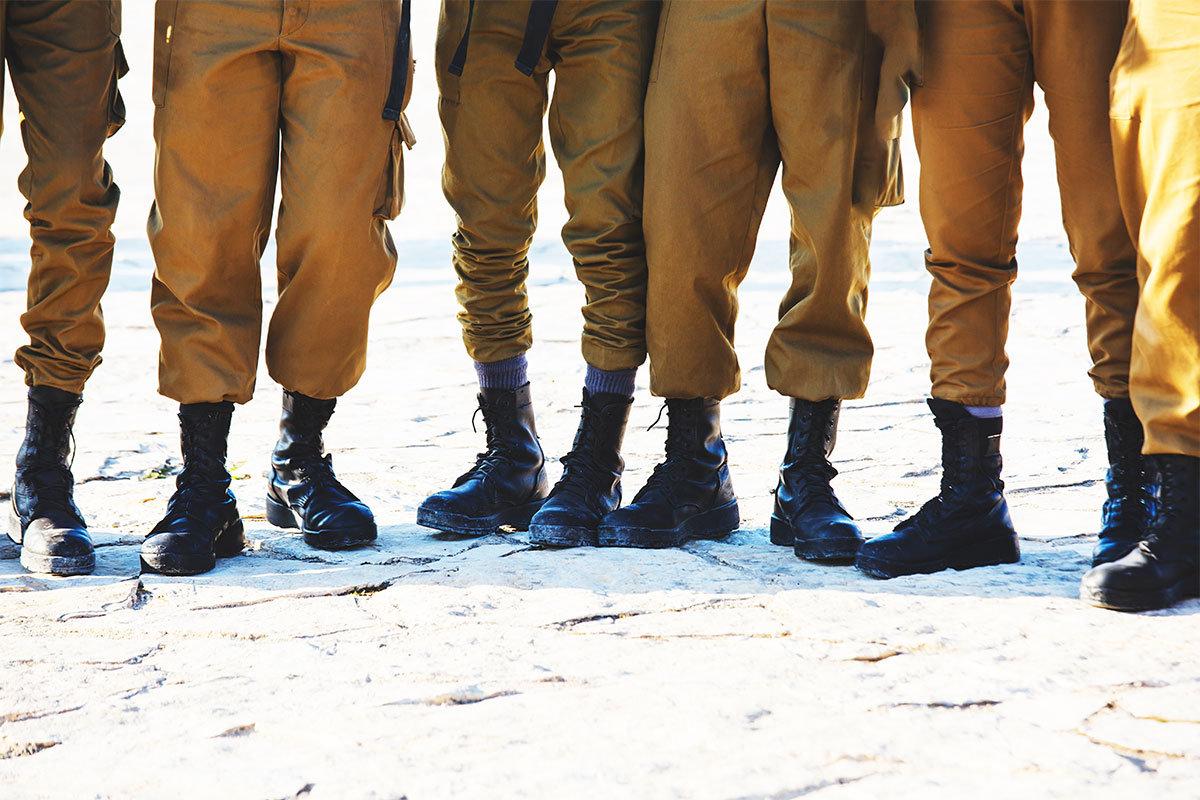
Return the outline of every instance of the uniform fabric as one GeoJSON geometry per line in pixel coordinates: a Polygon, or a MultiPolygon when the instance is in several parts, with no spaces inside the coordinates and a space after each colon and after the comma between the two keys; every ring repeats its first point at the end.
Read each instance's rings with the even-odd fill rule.
{"type": "Polygon", "coordinates": [[[25,370],[27,385],[52,387],[78,394],[99,362],[105,334],[100,302],[110,277],[114,240],[110,231],[120,194],[102,154],[103,142],[123,124],[125,113],[116,80],[127,69],[119,40],[121,12],[120,2],[23,2],[0,0],[0,80],[6,62],[22,117],[20,129],[29,163],[19,176],[19,187],[27,202],[24,213],[30,224],[32,243],[26,312],[20,319],[31,341],[17,350],[15,362],[25,370]]]}
{"type": "Polygon", "coordinates": [[[645,229],[649,269],[648,330],[652,392],[670,398],[722,398],[738,390],[741,380],[734,342],[738,286],[745,277],[769,192],[781,162],[783,190],[791,209],[791,284],[779,307],[779,319],[765,351],[768,386],[786,395],[813,401],[862,396],[866,387],[873,348],[864,320],[869,272],[868,247],[875,206],[897,200],[883,196],[884,188],[897,189],[880,168],[897,165],[883,157],[874,119],[879,70],[863,68],[867,57],[865,5],[859,2],[669,0],[664,6],[646,105],[647,148],[645,229]]]}
{"type": "Polygon", "coordinates": [[[643,102],[660,3],[639,1],[563,0],[555,8],[543,53],[529,76],[516,68],[530,14],[530,3],[513,0],[476,0],[470,26],[469,45],[461,77],[448,69],[468,24],[468,0],[445,0],[439,22],[436,61],[440,115],[447,148],[442,188],[459,221],[453,242],[464,343],[472,360],[494,362],[525,352],[532,344],[532,321],[527,298],[528,255],[537,220],[536,193],[546,173],[542,123],[548,109],[551,146],[563,174],[568,220],[561,233],[584,289],[582,352],[588,364],[606,370],[635,368],[645,360],[645,254],[642,234],[643,102]],[[553,100],[548,97],[549,70],[555,73],[553,100]]]}
{"type": "Polygon", "coordinates": [[[1138,276],[1142,291],[1134,328],[1130,389],[1131,400],[1145,429],[1145,454],[1181,454],[1200,458],[1200,59],[1196,56],[1200,34],[1200,7],[1192,0],[1133,0],[1119,55],[1111,75],[1112,134],[1121,204],[1138,247],[1138,276]]]}
{"type": "Polygon", "coordinates": [[[364,370],[370,309],[393,275],[397,254],[384,221],[396,216],[402,202],[402,139],[408,135],[406,120],[384,120],[400,21],[399,0],[373,2],[226,0],[201,3],[158,0],[155,7],[154,130],[156,143],[155,200],[147,227],[157,266],[151,296],[153,317],[162,337],[159,370],[161,393],[182,403],[249,401],[254,387],[262,324],[262,298],[259,259],[269,237],[277,175],[282,189],[276,234],[278,298],[267,333],[266,362],[270,375],[286,389],[323,400],[339,396],[355,385],[364,370]]]}
{"type": "Polygon", "coordinates": [[[925,80],[913,93],[913,124],[921,164],[920,207],[930,244],[925,263],[932,276],[927,337],[934,397],[971,405],[1001,405],[1004,401],[1011,286],[1018,272],[1015,254],[1022,195],[1023,127],[1032,113],[1034,81],[1044,90],[1054,144],[1064,223],[1076,267],[1073,277],[1085,297],[1091,380],[1103,398],[1127,397],[1133,318],[1137,304],[1136,257],[1118,205],[1107,123],[1108,75],[1119,45],[1127,4],[1113,0],[1061,2],[1057,0],[924,0],[918,3],[925,80]]]}

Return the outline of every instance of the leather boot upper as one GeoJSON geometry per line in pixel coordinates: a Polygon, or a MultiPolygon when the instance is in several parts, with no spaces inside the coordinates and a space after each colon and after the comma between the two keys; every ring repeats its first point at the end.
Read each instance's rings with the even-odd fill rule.
{"type": "MultiPolygon", "coordinates": [[[[373,540],[376,536],[374,517],[368,506],[338,481],[332,469],[332,457],[325,453],[322,433],[333,413],[336,399],[319,399],[284,390],[278,440],[271,457],[272,470],[268,488],[268,497],[291,509],[300,519],[300,526],[309,537],[310,544],[321,545],[311,540],[311,535],[351,535],[356,542],[373,540]]],[[[336,544],[340,547],[350,543],[339,540],[336,544]]]]}
{"type": "Polygon", "coordinates": [[[571,450],[561,459],[565,470],[545,503],[533,518],[532,525],[595,529],[601,519],[619,505],[621,497],[620,479],[624,466],[621,447],[633,399],[621,395],[600,393],[592,396],[585,387],[583,394],[581,419],[571,450]]]}
{"type": "Polygon", "coordinates": [[[16,458],[16,473],[12,493],[12,507],[20,527],[11,531],[11,536],[26,549],[48,556],[84,556],[95,552],[85,523],[73,499],[74,479],[68,462],[74,418],[82,396],[51,387],[33,387],[29,390],[26,434],[16,458]]]}
{"type": "Polygon", "coordinates": [[[612,512],[602,522],[606,528],[668,530],[677,528],[692,516],[736,502],[728,466],[728,456],[721,434],[719,401],[712,399],[666,399],[668,418],[665,459],[655,467],[653,473],[629,505],[612,512]]]}
{"type": "Polygon", "coordinates": [[[841,400],[832,398],[817,402],[800,399],[792,399],[788,436],[788,448],[780,470],[779,482],[776,490],[773,517],[788,524],[796,538],[810,541],[833,540],[861,540],[861,534],[848,513],[833,492],[830,482],[838,473],[829,460],[835,444],[841,400]]]}
{"type": "Polygon", "coordinates": [[[1128,398],[1105,401],[1103,417],[1109,467],[1106,474],[1107,499],[1102,508],[1102,527],[1093,555],[1093,566],[1117,560],[1132,551],[1143,537],[1154,514],[1153,488],[1147,472],[1142,450],[1144,439],[1142,426],[1128,398]]]}
{"type": "Polygon", "coordinates": [[[477,456],[475,465],[455,481],[452,488],[430,495],[422,504],[423,509],[469,518],[490,518],[508,509],[544,499],[550,490],[543,451],[537,436],[529,383],[515,390],[484,388],[478,393],[479,411],[484,419],[486,442],[485,450],[477,456]]]}

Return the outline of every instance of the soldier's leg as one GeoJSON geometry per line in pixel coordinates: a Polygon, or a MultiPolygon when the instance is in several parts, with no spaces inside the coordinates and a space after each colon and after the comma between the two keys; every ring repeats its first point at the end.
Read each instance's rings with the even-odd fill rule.
{"type": "Polygon", "coordinates": [[[541,122],[546,111],[548,58],[541,58],[530,76],[513,66],[522,45],[530,8],[528,3],[475,2],[466,59],[460,76],[449,71],[468,25],[469,3],[465,0],[445,0],[439,22],[435,69],[439,85],[439,111],[446,145],[443,190],[458,219],[453,261],[459,281],[456,292],[467,353],[475,362],[480,381],[479,400],[488,434],[486,451],[452,488],[430,496],[418,509],[418,524],[465,534],[487,534],[504,525],[525,529],[551,489],[536,433],[524,356],[533,342],[526,290],[528,252],[536,223],[536,194],[546,171],[541,122]]]}
{"type": "Polygon", "coordinates": [[[854,558],[862,543],[861,534],[829,485],[836,472],[829,460],[835,438],[841,399],[859,397],[865,392],[873,349],[864,321],[869,273],[868,244],[878,194],[858,197],[855,191],[861,135],[874,135],[874,97],[864,97],[865,4],[861,3],[796,2],[768,4],[767,17],[771,63],[771,102],[783,165],[782,185],[791,210],[791,284],[779,306],[779,321],[765,350],[768,385],[791,399],[787,451],[783,461],[771,521],[771,539],[807,559],[841,561],[854,558]]]}
{"type": "Polygon", "coordinates": [[[669,417],[666,460],[629,505],[608,515],[599,528],[600,544],[651,547],[674,546],[690,538],[721,536],[737,528],[739,519],[719,423],[719,401],[740,387],[740,374],[733,344],[737,286],[745,276],[779,158],[769,104],[766,2],[688,2],[676,0],[664,5],[646,102],[646,184],[644,222],[648,264],[647,330],[652,392],[666,397],[669,417]]]}
{"type": "Polygon", "coordinates": [[[153,88],[156,151],[155,198],[147,228],[156,266],[151,292],[152,313],[161,337],[159,368],[160,393],[179,401],[184,466],[166,514],[141,547],[145,569],[176,574],[188,574],[210,570],[217,556],[235,555],[242,547],[242,527],[224,463],[233,403],[250,400],[256,377],[261,323],[259,260],[269,234],[278,161],[280,84],[278,44],[281,8],[269,4],[238,2],[190,3],[161,0],[156,3],[153,88]]]}
{"type": "Polygon", "coordinates": [[[87,573],[94,568],[94,552],[85,524],[73,501],[73,480],[68,461],[69,439],[85,381],[99,362],[105,334],[100,301],[109,279],[114,246],[110,231],[120,194],[102,154],[103,142],[123,123],[124,111],[116,81],[126,67],[119,42],[120,6],[90,2],[0,3],[4,53],[21,113],[21,133],[29,161],[19,180],[33,241],[26,313],[21,318],[31,342],[17,350],[15,362],[24,369],[30,387],[26,436],[17,458],[9,536],[22,544],[21,561],[29,570],[59,574],[87,573]]]}
{"type": "Polygon", "coordinates": [[[1081,597],[1094,604],[1127,611],[1169,606],[1186,597],[1200,595],[1200,510],[1197,501],[1200,478],[1200,133],[1200,83],[1188,78],[1196,73],[1194,42],[1200,37],[1200,10],[1188,0],[1143,0],[1133,5],[1112,75],[1112,130],[1118,190],[1126,219],[1137,246],[1141,293],[1134,327],[1130,377],[1130,396],[1144,424],[1146,457],[1161,479],[1157,508],[1144,541],[1122,559],[1094,568],[1083,578],[1081,597]]]}
{"type": "Polygon", "coordinates": [[[562,233],[585,293],[582,351],[587,365],[580,425],[562,477],[530,524],[531,540],[544,544],[565,545],[595,544],[599,519],[620,505],[623,464],[620,449],[632,399],[636,369],[645,360],[645,250],[642,230],[643,168],[643,108],[660,4],[631,1],[606,4],[560,4],[547,46],[555,64],[555,90],[549,113],[550,140],[563,173],[569,218],[562,233]]]}
{"type": "Polygon", "coordinates": [[[279,440],[274,450],[266,504],[267,520],[278,526],[301,528],[309,545],[324,549],[345,549],[375,540],[377,527],[370,509],[334,477],[321,434],[334,410],[336,399],[355,385],[365,368],[369,317],[375,299],[391,281],[398,256],[385,223],[399,211],[405,122],[383,118],[383,107],[392,77],[393,56],[400,30],[400,3],[307,3],[294,18],[285,14],[280,42],[283,91],[280,105],[281,145],[281,198],[277,233],[279,298],[267,331],[266,358],[269,372],[285,388],[279,440]]]}
{"type": "Polygon", "coordinates": [[[1105,399],[1103,416],[1109,463],[1106,481],[1108,497],[1103,510],[1103,526],[1093,558],[1095,564],[1116,560],[1131,551],[1142,537],[1152,512],[1151,488],[1141,451],[1143,439],[1140,423],[1129,400],[1129,369],[1134,317],[1138,302],[1136,253],[1122,215],[1116,186],[1108,121],[1109,73],[1117,55],[1126,17],[1127,3],[1101,0],[1094,2],[1033,2],[1025,7],[1033,47],[1036,79],[1044,91],[1055,152],[1064,224],[1076,264],[1074,279],[1085,297],[1088,343],[1092,361],[1090,373],[1097,393],[1105,399]]]}
{"type": "Polygon", "coordinates": [[[932,276],[926,344],[931,360],[931,408],[943,438],[942,488],[938,499],[898,525],[894,532],[866,543],[858,558],[858,568],[878,578],[1016,561],[1020,552],[1003,494],[1000,449],[1008,325],[1022,187],[1023,127],[1032,112],[1032,89],[1035,65],[1021,4],[1006,0],[931,0],[919,6],[925,82],[913,91],[912,108],[916,144],[921,163],[920,208],[930,245],[925,262],[932,276]]]}

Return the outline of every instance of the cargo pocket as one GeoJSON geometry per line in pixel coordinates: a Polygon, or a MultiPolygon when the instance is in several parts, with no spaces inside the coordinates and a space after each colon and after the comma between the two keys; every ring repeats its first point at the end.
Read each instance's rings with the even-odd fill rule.
{"type": "Polygon", "coordinates": [[[660,15],[652,59],[649,82],[656,83],[658,79],[666,29],[671,8],[674,0],[664,0],[660,15]]]}
{"type": "Polygon", "coordinates": [[[121,0],[109,0],[110,20],[110,29],[112,34],[119,37],[121,33],[121,21],[122,15],[121,0]]]}
{"type": "Polygon", "coordinates": [[[374,216],[390,220],[397,218],[404,204],[404,147],[411,149],[416,141],[406,116],[401,114],[400,119],[395,123],[391,137],[386,166],[377,199],[374,216]]]}
{"type": "Polygon", "coordinates": [[[178,7],[178,0],[158,0],[155,6],[155,34],[153,50],[152,97],[156,107],[161,107],[165,104],[174,34],[174,30],[178,7]]]}
{"type": "Polygon", "coordinates": [[[108,118],[107,136],[111,137],[126,123],[126,108],[118,84],[119,79],[128,73],[129,68],[119,37],[114,46],[114,65],[111,83],[108,118]]]}

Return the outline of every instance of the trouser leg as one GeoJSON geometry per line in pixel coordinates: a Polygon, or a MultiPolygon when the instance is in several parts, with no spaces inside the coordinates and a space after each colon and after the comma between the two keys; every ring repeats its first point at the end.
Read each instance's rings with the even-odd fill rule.
{"type": "Polygon", "coordinates": [[[932,396],[968,405],[1001,405],[1005,398],[1004,374],[1009,363],[1005,350],[1011,301],[1010,285],[1016,276],[1015,252],[1022,191],[1020,164],[1023,153],[1023,127],[1032,112],[1033,67],[1025,22],[1012,2],[958,2],[954,0],[931,0],[919,6],[924,62],[924,83],[912,93],[913,132],[921,164],[919,208],[930,244],[925,263],[932,277],[926,345],[931,358],[932,396]]]}
{"type": "Polygon", "coordinates": [[[123,123],[124,112],[116,80],[125,67],[119,44],[120,5],[82,2],[1,3],[0,7],[4,19],[3,50],[22,115],[21,132],[29,161],[18,179],[33,240],[26,312],[20,319],[31,341],[16,352],[15,362],[25,370],[28,385],[54,387],[78,394],[100,359],[105,334],[100,301],[109,281],[114,241],[110,231],[120,194],[102,154],[103,141],[123,123]]]}
{"type": "Polygon", "coordinates": [[[675,1],[664,6],[646,103],[646,185],[644,223],[648,264],[647,335],[653,394],[674,398],[724,398],[740,388],[741,377],[734,346],[734,326],[738,310],[736,289],[745,276],[754,249],[758,229],[780,158],[769,105],[766,3],[675,1]]]}
{"type": "Polygon", "coordinates": [[[1107,122],[1108,74],[1116,57],[1126,17],[1127,3],[1108,0],[1064,3],[1044,0],[1027,4],[1026,17],[1031,34],[1036,80],[1044,91],[1055,154],[1064,224],[1076,266],[1073,277],[1086,299],[1087,333],[1092,366],[1089,372],[1097,392],[1104,398],[1127,398],[1130,354],[1134,317],[1137,306],[1136,254],[1121,213],[1111,156],[1112,146],[1107,122]]]}
{"type": "Polygon", "coordinates": [[[1188,0],[1142,0],[1134,3],[1112,78],[1112,136],[1121,204],[1138,250],[1138,271],[1141,293],[1134,326],[1129,394],[1146,431],[1144,453],[1200,456],[1200,148],[1196,145],[1200,123],[1200,83],[1185,77],[1196,72],[1193,44],[1200,35],[1200,11],[1188,0]]]}
{"type": "Polygon", "coordinates": [[[586,362],[603,370],[633,369],[645,361],[645,307],[646,269],[642,222],[643,188],[643,106],[660,5],[636,1],[614,3],[565,3],[559,5],[548,45],[555,64],[555,90],[549,113],[550,140],[563,173],[569,217],[562,234],[586,294],[582,350],[586,362]]]}
{"type": "Polygon", "coordinates": [[[153,318],[161,336],[159,368],[160,392],[182,403],[247,402],[253,394],[260,341],[262,304],[259,260],[269,234],[278,165],[281,61],[278,50],[282,5],[242,2],[178,3],[161,0],[156,4],[154,96],[157,105],[154,121],[156,147],[155,198],[147,228],[156,263],[151,295],[153,318]]]}
{"type": "Polygon", "coordinates": [[[398,212],[402,151],[400,123],[381,118],[391,78],[393,49],[399,24],[399,3],[385,3],[382,34],[379,4],[355,2],[314,2],[303,4],[306,14],[301,24],[286,20],[281,39],[282,95],[278,113],[282,136],[280,169],[281,197],[277,235],[279,298],[267,330],[266,363],[272,377],[290,391],[320,399],[339,397],[356,384],[365,369],[369,317],[372,304],[393,278],[397,255],[385,222],[398,212]]]}
{"type": "Polygon", "coordinates": [[[527,299],[528,252],[537,220],[536,194],[545,174],[545,154],[542,138],[542,118],[547,107],[547,60],[543,59],[531,77],[523,74],[512,66],[524,33],[529,4],[506,2],[477,2],[470,30],[469,53],[462,76],[453,75],[446,70],[467,24],[467,0],[445,0],[440,18],[435,69],[439,86],[439,112],[447,148],[442,190],[457,216],[453,262],[459,281],[455,292],[463,311],[458,314],[468,355],[477,362],[500,361],[526,352],[532,344],[532,320],[527,299]]]}
{"type": "Polygon", "coordinates": [[[858,128],[863,115],[863,57],[865,16],[863,3],[783,2],[767,4],[771,107],[783,164],[783,188],[791,210],[791,284],[779,308],[779,321],[768,343],[765,362],[768,385],[786,396],[810,400],[861,397],[866,389],[873,349],[864,321],[869,273],[868,249],[876,196],[854,197],[858,128]]]}

